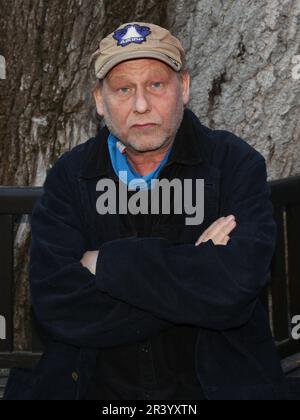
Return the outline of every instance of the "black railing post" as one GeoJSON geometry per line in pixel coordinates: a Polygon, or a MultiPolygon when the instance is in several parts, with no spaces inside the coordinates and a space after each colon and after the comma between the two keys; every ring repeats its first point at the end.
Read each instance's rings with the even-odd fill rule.
{"type": "Polygon", "coordinates": [[[13,274],[13,216],[9,215],[0,215],[0,268],[1,266],[0,275],[0,305],[1,327],[1,335],[3,334],[2,340],[0,336],[0,352],[9,352],[13,351],[13,290],[14,289],[13,274]]]}

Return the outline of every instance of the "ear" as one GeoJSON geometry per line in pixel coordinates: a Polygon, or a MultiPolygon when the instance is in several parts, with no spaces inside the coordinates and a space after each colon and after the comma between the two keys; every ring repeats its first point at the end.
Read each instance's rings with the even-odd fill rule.
{"type": "Polygon", "coordinates": [[[189,101],[190,97],[190,75],[188,71],[184,71],[181,77],[182,77],[182,85],[183,99],[184,105],[187,105],[189,101]]]}
{"type": "Polygon", "coordinates": [[[97,111],[100,116],[104,116],[103,97],[102,91],[103,87],[100,87],[100,84],[93,89],[93,95],[95,100],[97,111]]]}

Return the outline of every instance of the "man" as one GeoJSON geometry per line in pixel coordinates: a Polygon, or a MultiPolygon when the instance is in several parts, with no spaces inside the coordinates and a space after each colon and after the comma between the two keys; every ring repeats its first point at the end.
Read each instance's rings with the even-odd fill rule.
{"type": "Polygon", "coordinates": [[[30,273],[32,302],[35,315],[44,332],[46,350],[37,367],[33,371],[16,370],[12,371],[6,394],[7,399],[47,399],[152,400],[281,399],[286,397],[286,386],[269,326],[267,313],[259,299],[269,280],[269,268],[275,245],[276,232],[264,158],[245,142],[230,132],[207,129],[186,106],[189,100],[190,78],[184,67],[184,51],[179,41],[163,28],[147,23],[131,23],[124,25],[103,40],[93,57],[98,83],[94,93],[98,113],[104,117],[107,126],[94,138],[63,155],[50,172],[45,183],[44,194],[36,206],[32,218],[32,243],[30,273]],[[129,181],[141,180],[147,185],[146,192],[150,195],[153,180],[204,180],[204,222],[197,225],[186,225],[184,212],[176,213],[177,201],[170,199],[172,212],[132,214],[124,212],[101,214],[96,210],[99,197],[99,180],[110,179],[120,190],[122,173],[127,175],[129,197],[134,197],[129,181]]]}

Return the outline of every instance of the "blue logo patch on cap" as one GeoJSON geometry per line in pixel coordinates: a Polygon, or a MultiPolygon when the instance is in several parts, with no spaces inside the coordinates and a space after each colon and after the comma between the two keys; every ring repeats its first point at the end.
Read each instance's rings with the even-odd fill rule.
{"type": "Polygon", "coordinates": [[[147,41],[147,37],[151,34],[151,30],[150,28],[145,26],[141,26],[137,24],[133,24],[135,25],[128,25],[125,27],[116,31],[113,36],[114,39],[118,41],[118,46],[126,47],[128,45],[132,43],[141,44],[147,41]]]}

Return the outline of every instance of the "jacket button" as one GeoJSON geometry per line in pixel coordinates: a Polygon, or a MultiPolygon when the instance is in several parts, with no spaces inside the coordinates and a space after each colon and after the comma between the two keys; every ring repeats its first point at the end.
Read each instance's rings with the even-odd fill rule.
{"type": "Polygon", "coordinates": [[[77,372],[73,372],[72,375],[72,379],[74,382],[78,382],[79,378],[79,376],[77,372]]]}

